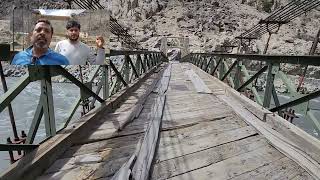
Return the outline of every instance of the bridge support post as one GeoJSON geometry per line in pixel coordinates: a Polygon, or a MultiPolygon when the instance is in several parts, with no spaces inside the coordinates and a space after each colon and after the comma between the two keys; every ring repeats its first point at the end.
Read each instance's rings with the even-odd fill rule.
{"type": "Polygon", "coordinates": [[[194,55],[195,54],[192,54],[187,58],[187,62],[189,62],[195,64],[193,63],[194,55]]]}
{"type": "Polygon", "coordinates": [[[200,67],[201,66],[201,62],[202,58],[201,55],[198,55],[197,58],[198,60],[197,67],[200,67]]]}
{"type": "Polygon", "coordinates": [[[42,81],[41,79],[41,101],[43,106],[46,134],[47,137],[54,136],[56,133],[55,117],[54,112],[54,108],[52,92],[52,85],[51,78],[50,74],[49,69],[46,68],[46,72],[45,77],[42,81]]]}
{"type": "Polygon", "coordinates": [[[41,121],[41,119],[43,115],[43,107],[41,98],[43,95],[42,93],[40,99],[40,100],[37,106],[34,117],[33,118],[30,128],[28,132],[27,138],[26,140],[26,144],[33,144],[34,139],[36,135],[37,131],[41,121]]]}
{"type": "MultiPolygon", "coordinates": [[[[18,135],[15,121],[13,111],[11,104],[9,104],[8,107],[8,111],[11,125],[14,137],[14,140],[17,141],[19,140],[19,136],[18,135]]],[[[2,66],[1,61],[0,62],[0,73],[1,81],[4,93],[8,91],[7,85],[5,77],[2,66]]],[[[8,47],[10,51],[10,46],[3,46],[6,48],[8,47]]]]}
{"type": "Polygon", "coordinates": [[[127,83],[129,83],[129,77],[130,79],[129,75],[130,77],[129,72],[130,74],[129,59],[130,59],[129,55],[125,55],[124,66],[123,73],[124,81],[127,83]]]}
{"type": "Polygon", "coordinates": [[[203,70],[206,68],[203,66],[207,64],[207,57],[203,57],[201,67],[199,67],[203,70]]]}
{"type": "Polygon", "coordinates": [[[141,72],[140,70],[141,74],[143,69],[144,74],[146,72],[146,68],[145,64],[146,66],[145,61],[143,62],[141,58],[141,55],[136,55],[138,56],[137,59],[138,63],[141,63],[141,72]]]}
{"type": "Polygon", "coordinates": [[[198,64],[198,55],[194,55],[192,58],[192,62],[196,67],[198,64]]]}
{"type": "Polygon", "coordinates": [[[225,72],[223,71],[225,71],[224,68],[224,59],[221,59],[220,62],[220,66],[218,70],[219,72],[219,77],[218,77],[221,81],[222,79],[222,78],[225,72]]]}
{"type": "Polygon", "coordinates": [[[277,74],[279,70],[279,64],[274,64],[270,63],[268,66],[268,70],[266,86],[264,96],[263,107],[268,108],[270,107],[271,98],[272,92],[273,87],[274,89],[274,80],[275,74],[277,74]]]}
{"type": "Polygon", "coordinates": [[[103,98],[104,100],[108,99],[110,95],[109,90],[109,69],[108,65],[104,65],[106,66],[103,66],[103,75],[102,79],[103,87],[103,98]]]}
{"type": "Polygon", "coordinates": [[[222,60],[222,59],[221,57],[218,61],[217,63],[215,59],[214,58],[213,65],[214,68],[212,69],[210,74],[213,76],[214,76],[216,71],[219,67],[220,64],[222,60]]]}
{"type": "Polygon", "coordinates": [[[150,68],[149,59],[147,54],[144,54],[144,59],[146,70],[149,70],[150,68]]]}
{"type": "Polygon", "coordinates": [[[141,75],[141,64],[139,59],[140,55],[137,55],[135,64],[136,70],[139,76],[141,75]]]}
{"type": "Polygon", "coordinates": [[[238,61],[237,59],[238,63],[236,69],[235,77],[234,81],[235,81],[234,85],[235,87],[233,88],[238,89],[236,88],[240,87],[241,79],[241,71],[242,61],[238,59],[238,61]]]}
{"type": "Polygon", "coordinates": [[[188,62],[192,63],[192,64],[196,65],[195,62],[195,55],[193,54],[188,58],[188,62]]]}
{"type": "Polygon", "coordinates": [[[209,71],[209,67],[211,70],[212,64],[212,60],[213,62],[212,57],[210,57],[208,62],[207,63],[205,68],[204,71],[208,73],[209,71]],[[210,66],[211,64],[211,68],[210,66]]]}
{"type": "Polygon", "coordinates": [[[152,66],[153,68],[156,64],[156,55],[152,54],[151,55],[152,66]]]}

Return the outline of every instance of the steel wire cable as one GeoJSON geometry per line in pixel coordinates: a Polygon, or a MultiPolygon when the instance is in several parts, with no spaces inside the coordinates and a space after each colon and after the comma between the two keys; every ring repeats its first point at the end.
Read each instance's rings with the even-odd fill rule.
{"type": "MultiPolygon", "coordinates": [[[[320,1],[318,0],[314,0],[310,1],[306,0],[305,1],[301,1],[297,2],[298,1],[292,1],[283,7],[278,9],[264,20],[265,21],[277,21],[288,22],[293,19],[320,5],[320,1]]],[[[240,35],[240,37],[255,37],[259,38],[260,37],[264,34],[270,31],[274,31],[274,30],[278,29],[279,25],[277,24],[272,24],[274,23],[268,25],[264,24],[258,24],[253,27],[240,35]]]]}
{"type": "MultiPolygon", "coordinates": [[[[127,30],[126,30],[118,23],[116,19],[111,16],[110,17],[110,29],[111,33],[118,36],[124,43],[128,45],[132,48],[137,49],[142,49],[142,48],[136,40],[129,34],[127,30]]],[[[98,0],[90,0],[92,1],[86,0],[74,0],[74,1],[80,8],[93,10],[104,9],[105,9],[99,2],[98,0]]]]}

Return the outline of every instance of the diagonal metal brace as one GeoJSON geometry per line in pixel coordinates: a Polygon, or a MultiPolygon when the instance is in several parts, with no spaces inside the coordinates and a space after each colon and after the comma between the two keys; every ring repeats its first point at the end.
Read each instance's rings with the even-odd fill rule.
{"type": "Polygon", "coordinates": [[[221,79],[221,81],[225,81],[223,80],[230,74],[233,69],[238,63],[240,61],[237,60],[235,61],[234,62],[230,67],[228,70],[221,79]]]}
{"type": "Polygon", "coordinates": [[[267,70],[268,66],[265,66],[261,69],[249,79],[242,85],[238,88],[237,87],[237,91],[240,91],[247,86],[252,82],[259,76],[264,72],[267,70]]]}
{"type": "Polygon", "coordinates": [[[127,82],[125,81],[121,75],[121,74],[117,69],[113,63],[114,62],[110,61],[110,67],[112,68],[116,75],[124,85],[124,86],[128,86],[127,82]]]}
{"type": "Polygon", "coordinates": [[[130,64],[133,70],[133,71],[137,78],[139,77],[139,75],[131,59],[129,55],[126,56],[126,57],[130,64]]]}
{"type": "Polygon", "coordinates": [[[219,66],[222,61],[222,59],[219,59],[219,60],[211,73],[211,74],[213,77],[215,73],[219,66]]]}
{"type": "MultiPolygon", "coordinates": [[[[50,70],[56,71],[60,73],[59,74],[63,75],[65,77],[70,80],[70,81],[76,85],[87,94],[95,98],[101,103],[102,103],[105,101],[101,98],[86,86],[73,76],[67,71],[63,68],[59,66],[54,68],[50,68],[50,70]]],[[[110,64],[112,64],[111,62],[110,64]]]]}
{"type": "Polygon", "coordinates": [[[30,81],[29,74],[26,74],[13,86],[5,93],[0,96],[0,112],[2,112],[12,101],[29,83],[30,81]]]}
{"type": "Polygon", "coordinates": [[[312,99],[316,98],[320,96],[320,90],[319,90],[302,97],[291,101],[281,105],[280,106],[269,109],[271,112],[275,112],[289,107],[295,106],[308,101],[312,99]]]}

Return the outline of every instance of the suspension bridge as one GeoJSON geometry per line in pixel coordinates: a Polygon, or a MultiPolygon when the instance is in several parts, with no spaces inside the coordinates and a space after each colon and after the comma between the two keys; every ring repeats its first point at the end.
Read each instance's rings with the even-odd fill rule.
{"type": "MultiPolygon", "coordinates": [[[[110,28],[113,35],[120,37],[131,50],[109,50],[110,64],[96,66],[91,73],[87,82],[81,81],[61,66],[27,66],[27,73],[8,89],[1,65],[0,73],[4,91],[0,98],[0,111],[8,110],[14,136],[13,141],[10,137],[7,144],[0,144],[0,151],[7,151],[12,163],[10,167],[0,174],[0,179],[108,179],[116,180],[175,179],[179,180],[208,179],[320,179],[320,141],[292,123],[298,113],[304,115],[304,120],[312,124],[316,133],[320,135],[320,121],[310,103],[320,95],[319,89],[304,95],[300,90],[307,68],[311,66],[320,66],[319,56],[316,51],[319,41],[319,33],[315,32],[314,41],[308,55],[299,56],[281,55],[267,55],[270,37],[280,30],[280,26],[320,5],[318,0],[293,1],[277,10],[256,25],[227,44],[222,44],[221,49],[214,52],[190,52],[188,37],[162,37],[160,51],[143,50],[139,44],[118,22],[115,18],[110,18],[110,28]],[[57,128],[53,103],[52,82],[51,77],[61,75],[80,88],[80,96],[74,103],[62,128],[57,128]],[[12,102],[27,85],[35,81],[40,81],[41,92],[31,125],[19,136],[15,123],[12,102]],[[301,66],[302,70],[300,81],[297,87],[281,68],[282,63],[301,66]],[[252,42],[267,33],[269,34],[263,54],[251,54],[246,51],[252,42]],[[286,86],[290,99],[286,102],[280,102],[274,81],[281,80],[286,86]],[[42,118],[45,124],[46,138],[40,143],[35,145],[34,141],[42,118]],[[181,48],[181,58],[176,61],[168,61],[167,52],[171,48],[181,48]],[[266,83],[263,92],[258,91],[256,80],[266,75],[266,83]],[[247,65],[253,62],[260,64],[260,70],[250,72],[247,65]],[[75,121],[70,121],[79,107],[82,107],[82,116],[75,121]],[[122,64],[116,67],[113,58],[123,58],[122,64]],[[95,79],[99,82],[95,89],[92,85],[95,79]],[[173,44],[167,43],[172,39],[178,43],[173,44]],[[232,53],[235,48],[238,53],[232,53]]],[[[99,9],[104,8],[96,1],[74,1],[80,8],[99,9]]],[[[10,61],[10,47],[1,45],[2,60],[10,61]]]]}

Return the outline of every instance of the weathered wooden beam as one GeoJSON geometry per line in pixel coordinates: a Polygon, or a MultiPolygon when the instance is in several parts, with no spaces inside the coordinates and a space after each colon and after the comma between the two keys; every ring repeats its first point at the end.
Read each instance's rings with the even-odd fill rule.
{"type": "Polygon", "coordinates": [[[195,88],[198,93],[204,93],[211,94],[212,92],[206,85],[200,77],[192,70],[187,70],[185,73],[191,81],[193,84],[195,88]]]}

